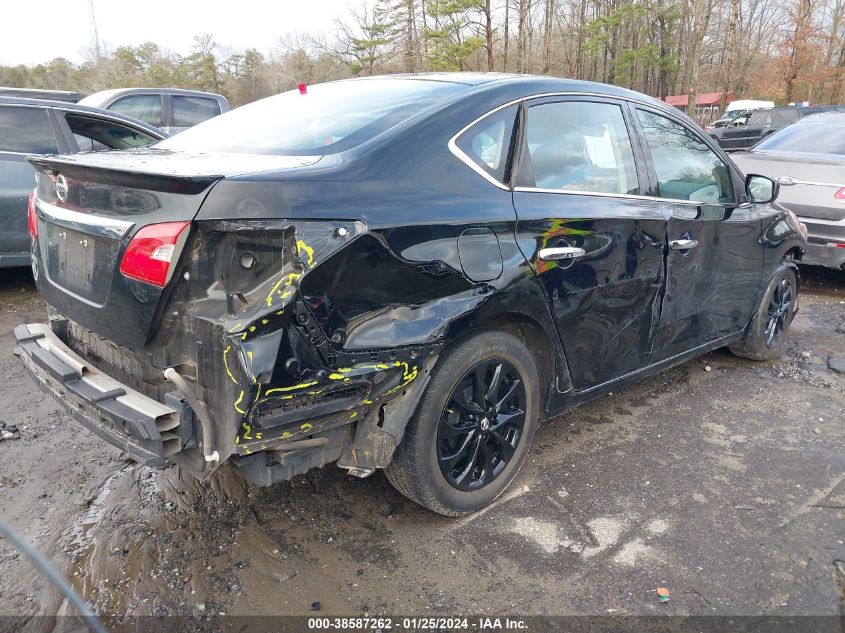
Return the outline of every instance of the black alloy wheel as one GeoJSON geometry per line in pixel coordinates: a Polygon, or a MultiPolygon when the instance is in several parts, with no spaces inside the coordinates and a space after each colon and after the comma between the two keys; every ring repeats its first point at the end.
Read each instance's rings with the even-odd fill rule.
{"type": "Polygon", "coordinates": [[[448,347],[430,371],[428,382],[415,412],[385,474],[392,485],[405,496],[438,513],[450,516],[461,516],[481,509],[495,501],[513,481],[525,461],[539,422],[540,380],[534,358],[524,341],[507,331],[480,329],[466,335],[448,347]]]}
{"type": "Polygon", "coordinates": [[[790,263],[785,264],[773,275],[760,299],[757,310],[743,338],[729,346],[732,353],[738,356],[758,361],[768,361],[778,359],[782,354],[788,332],[798,307],[798,278],[795,270],[790,263]]]}
{"type": "Polygon", "coordinates": [[[480,362],[464,374],[452,392],[441,414],[437,437],[437,456],[441,471],[450,485],[461,491],[477,490],[489,484],[499,476],[513,457],[522,437],[526,418],[526,395],[524,381],[515,367],[505,360],[494,359],[480,362]]]}
{"type": "Polygon", "coordinates": [[[765,345],[769,348],[773,348],[778,344],[784,333],[791,315],[793,296],[793,291],[790,277],[783,277],[778,283],[771,294],[767,310],[767,321],[764,334],[765,345]]]}

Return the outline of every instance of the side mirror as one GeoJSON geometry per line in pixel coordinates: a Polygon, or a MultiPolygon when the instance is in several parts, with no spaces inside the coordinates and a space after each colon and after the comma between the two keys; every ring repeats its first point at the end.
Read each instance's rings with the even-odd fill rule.
{"type": "Polygon", "coordinates": [[[777,197],[779,193],[779,183],[770,178],[760,175],[750,174],[746,176],[745,184],[746,194],[750,202],[764,204],[773,202],[777,197]]]}

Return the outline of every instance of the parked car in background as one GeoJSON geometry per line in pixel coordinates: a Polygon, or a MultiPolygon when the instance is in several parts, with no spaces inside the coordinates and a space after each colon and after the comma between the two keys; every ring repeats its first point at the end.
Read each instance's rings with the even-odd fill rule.
{"type": "Polygon", "coordinates": [[[708,131],[710,135],[724,149],[731,150],[748,149],[767,136],[802,117],[822,112],[820,107],[778,107],[754,111],[748,117],[747,122],[735,121],[728,126],[708,131]]]}
{"type": "Polygon", "coordinates": [[[770,101],[744,99],[734,101],[727,105],[724,114],[718,119],[705,127],[705,132],[717,128],[725,127],[731,124],[737,117],[749,115],[753,111],[762,109],[775,107],[775,103],[770,101]]]}
{"type": "Polygon", "coordinates": [[[163,130],[169,134],[177,133],[229,110],[230,106],[226,98],[220,94],[172,88],[122,88],[98,92],[81,99],[81,104],[117,112],[138,119],[163,130]]]}
{"type": "Polygon", "coordinates": [[[124,149],[145,146],[166,137],[161,130],[125,116],[71,103],[45,100],[0,97],[0,267],[27,266],[31,264],[31,242],[27,227],[27,202],[35,184],[35,171],[25,157],[34,154],[70,154],[111,149],[124,149]]]}
{"type": "Polygon", "coordinates": [[[263,486],[333,462],[357,477],[382,468],[398,491],[435,512],[460,516],[487,506],[504,491],[524,463],[538,423],[609,391],[722,346],[757,361],[778,357],[797,306],[797,266],[806,243],[795,215],[774,203],[778,184],[763,176],[744,177],[695,123],[664,102],[611,85],[522,75],[456,73],[355,79],[310,86],[245,105],[146,149],[97,155],[31,158],[40,172],[33,208],[33,260],[39,293],[50,306],[50,322],[23,324],[14,330],[21,360],[41,384],[96,434],[153,467],[176,463],[203,479],[228,460],[244,477],[263,486]]]}
{"type": "Polygon", "coordinates": [[[86,96],[80,92],[37,89],[0,87],[0,97],[44,99],[74,103],[79,101],[86,96]]]}
{"type": "Polygon", "coordinates": [[[747,152],[733,154],[732,158],[744,172],[763,174],[777,180],[781,186],[780,203],[792,210],[807,227],[809,246],[801,263],[817,264],[845,271],[845,112],[831,112],[803,118],[771,135],[747,152]]]}

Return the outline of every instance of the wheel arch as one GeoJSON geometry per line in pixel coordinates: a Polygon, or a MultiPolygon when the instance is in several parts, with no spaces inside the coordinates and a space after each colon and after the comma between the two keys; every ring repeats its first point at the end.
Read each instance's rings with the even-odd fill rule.
{"type": "MultiPolygon", "coordinates": [[[[502,313],[481,318],[474,324],[476,328],[491,329],[506,332],[521,340],[528,349],[535,361],[540,381],[540,391],[541,403],[548,403],[549,391],[555,388],[556,378],[558,376],[556,355],[548,354],[549,349],[554,349],[554,341],[537,321],[524,314],[511,312],[513,313],[502,313]]],[[[546,409],[545,404],[541,408],[546,409]]]]}

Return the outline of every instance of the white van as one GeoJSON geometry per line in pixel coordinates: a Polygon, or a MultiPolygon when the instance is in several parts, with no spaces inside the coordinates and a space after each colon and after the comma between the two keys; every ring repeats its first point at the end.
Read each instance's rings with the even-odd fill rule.
{"type": "Polygon", "coordinates": [[[725,112],[720,119],[715,121],[705,128],[706,132],[714,128],[718,128],[727,126],[737,117],[748,114],[756,110],[771,108],[775,107],[774,101],[754,100],[736,100],[727,105],[725,112]]]}

